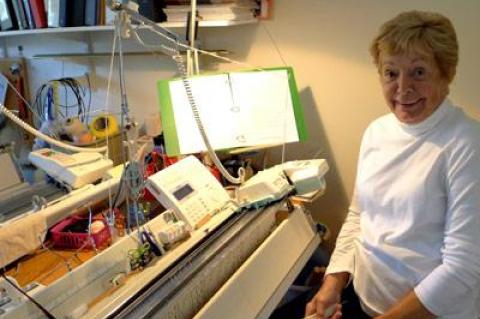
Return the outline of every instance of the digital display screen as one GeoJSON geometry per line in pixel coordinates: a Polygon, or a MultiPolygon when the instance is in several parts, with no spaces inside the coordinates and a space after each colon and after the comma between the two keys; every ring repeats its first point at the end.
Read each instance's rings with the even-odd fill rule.
{"type": "Polygon", "coordinates": [[[181,200],[193,192],[193,188],[188,184],[185,184],[185,185],[181,187],[174,192],[173,193],[174,197],[179,201],[181,200]]]}

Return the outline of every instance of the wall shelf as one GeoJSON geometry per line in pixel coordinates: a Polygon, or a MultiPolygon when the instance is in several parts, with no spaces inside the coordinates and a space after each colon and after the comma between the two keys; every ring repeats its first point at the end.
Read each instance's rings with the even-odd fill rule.
{"type": "MultiPolygon", "coordinates": [[[[5,37],[9,37],[29,35],[50,34],[70,33],[81,32],[90,32],[113,31],[115,27],[112,25],[106,25],[102,26],[85,26],[77,27],[55,28],[32,29],[24,30],[20,30],[6,31],[0,32],[0,38],[5,37]]],[[[259,21],[255,18],[245,20],[205,20],[199,22],[199,27],[222,27],[242,25],[247,24],[251,24],[259,21]]],[[[158,25],[168,28],[186,28],[186,22],[165,22],[158,25]]]]}
{"type": "MultiPolygon", "coordinates": [[[[46,54],[42,54],[32,55],[32,59],[57,58],[59,59],[64,58],[84,57],[95,58],[100,58],[111,57],[112,53],[110,52],[91,52],[93,53],[85,52],[80,52],[76,53],[75,52],[71,53],[66,53],[46,54]]],[[[137,51],[135,52],[124,52],[123,54],[127,56],[142,56],[156,54],[161,55],[165,55],[161,52],[149,51],[137,51]]],[[[228,50],[205,50],[211,53],[214,53],[220,56],[225,56],[231,54],[228,50]]],[[[185,50],[180,53],[185,54],[185,50]]],[[[114,54],[117,55],[117,53],[114,54]]]]}

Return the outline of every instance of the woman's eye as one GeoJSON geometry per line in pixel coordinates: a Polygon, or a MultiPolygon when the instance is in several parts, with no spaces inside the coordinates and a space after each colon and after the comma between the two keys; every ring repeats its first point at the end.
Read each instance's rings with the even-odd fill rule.
{"type": "Polygon", "coordinates": [[[415,78],[423,78],[425,76],[426,72],[424,68],[418,68],[414,69],[414,74],[415,78]]]}
{"type": "Polygon", "coordinates": [[[385,71],[384,69],[383,75],[384,79],[388,81],[388,80],[392,80],[396,78],[398,74],[397,73],[396,71],[387,69],[385,71]]]}

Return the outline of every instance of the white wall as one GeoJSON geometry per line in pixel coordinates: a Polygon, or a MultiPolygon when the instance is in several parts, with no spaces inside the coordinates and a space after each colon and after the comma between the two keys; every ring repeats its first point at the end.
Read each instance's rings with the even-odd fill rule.
{"type": "MultiPolygon", "coordinates": [[[[480,99],[476,75],[480,73],[478,54],[480,47],[478,32],[480,28],[480,2],[476,0],[407,0],[403,1],[359,0],[276,0],[273,19],[254,25],[223,28],[204,28],[200,30],[200,38],[207,49],[226,49],[232,52],[231,57],[255,66],[274,66],[286,64],[294,67],[311,139],[306,144],[287,146],[287,159],[312,157],[320,151],[322,156],[328,159],[332,167],[328,177],[328,193],[311,207],[317,219],[328,224],[335,235],[344,217],[355,178],[357,152],[362,133],[370,121],[388,111],[383,101],[375,69],[368,53],[368,46],[380,24],[402,11],[413,9],[438,11],[450,17],[456,27],[460,44],[460,64],[457,71],[457,76],[451,87],[451,98],[476,118],[480,118],[480,99]]],[[[156,80],[173,75],[175,71],[174,64],[165,57],[144,56],[126,56],[127,83],[129,102],[133,114],[141,120],[146,113],[157,111],[156,80]]],[[[95,106],[101,107],[104,103],[109,57],[95,58],[43,59],[30,60],[31,91],[35,90],[43,80],[69,75],[76,76],[87,72],[91,74],[95,88],[95,106]]],[[[111,46],[111,35],[101,32],[93,34],[84,34],[45,36],[26,36],[6,39],[4,49],[7,55],[16,55],[16,46],[20,44],[25,47],[25,56],[41,53],[86,52],[89,46],[96,52],[107,52],[111,46]]],[[[221,63],[211,63],[212,59],[205,59],[204,67],[208,69],[238,69],[238,66],[221,63]]],[[[108,103],[112,109],[119,105],[117,73],[113,87],[114,98],[108,103]]],[[[128,44],[129,49],[142,50],[139,46],[128,44]]],[[[273,154],[278,157],[278,149],[273,154]]]]}
{"type": "MultiPolygon", "coordinates": [[[[460,47],[460,60],[456,78],[451,87],[451,98],[479,120],[480,116],[480,98],[476,76],[480,69],[478,54],[480,47],[478,32],[480,28],[480,2],[475,0],[467,1],[383,1],[379,0],[347,1],[332,1],[310,0],[297,1],[279,0],[276,4],[275,18],[264,25],[272,36],[286,64],[291,65],[295,68],[300,89],[308,90],[303,96],[304,106],[313,117],[309,118],[311,136],[318,142],[300,149],[305,156],[312,155],[322,142],[327,142],[326,148],[329,152],[328,156],[335,169],[330,176],[330,193],[314,205],[313,209],[318,213],[317,218],[325,221],[336,231],[345,213],[346,205],[344,194],[350,199],[356,171],[356,159],[362,132],[371,120],[388,111],[384,103],[374,66],[368,53],[368,47],[381,23],[402,11],[414,9],[437,11],[450,17],[457,30],[460,47]]],[[[274,63],[278,63],[278,54],[273,52],[272,43],[265,34],[265,29],[260,25],[247,57],[248,62],[263,64],[272,59],[274,63]]]]}

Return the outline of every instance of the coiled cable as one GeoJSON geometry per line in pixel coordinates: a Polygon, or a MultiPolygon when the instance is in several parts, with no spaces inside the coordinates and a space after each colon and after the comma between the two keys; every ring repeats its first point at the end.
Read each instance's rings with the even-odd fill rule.
{"type": "Polygon", "coordinates": [[[195,121],[207,149],[209,155],[212,160],[221,173],[230,183],[235,184],[239,184],[243,183],[245,175],[245,170],[243,167],[239,168],[237,178],[233,177],[225,168],[216,154],[211,145],[202,123],[198,109],[193,95],[184,64],[183,58],[179,52],[176,48],[176,54],[171,58],[175,61],[180,72],[181,79],[187,95],[187,97],[193,113],[195,121]]]}

